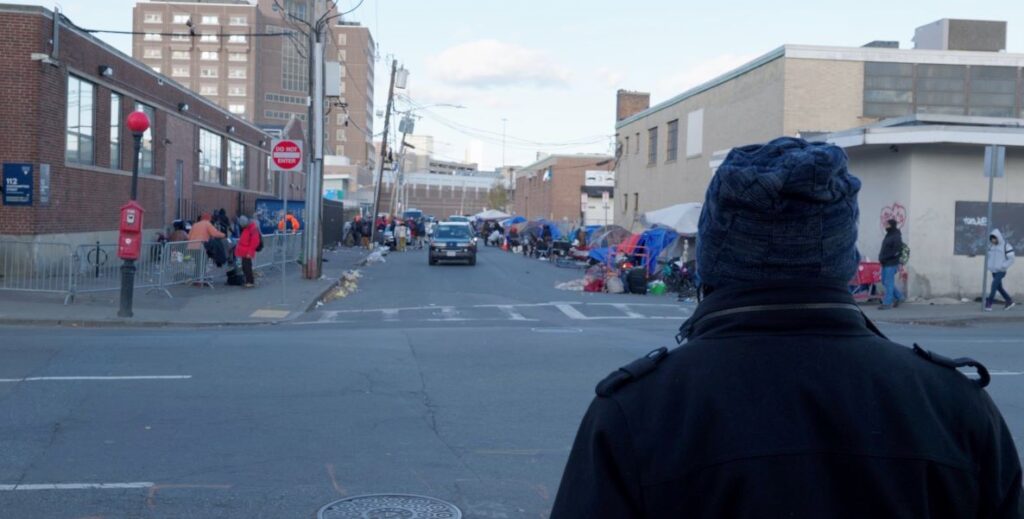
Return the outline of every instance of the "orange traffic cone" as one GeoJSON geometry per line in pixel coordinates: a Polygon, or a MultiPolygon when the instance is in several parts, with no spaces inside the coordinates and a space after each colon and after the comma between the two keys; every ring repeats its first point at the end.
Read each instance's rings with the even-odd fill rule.
{"type": "Polygon", "coordinates": [[[507,242],[503,242],[501,249],[504,251],[508,251],[509,249],[508,244],[507,242]]]}

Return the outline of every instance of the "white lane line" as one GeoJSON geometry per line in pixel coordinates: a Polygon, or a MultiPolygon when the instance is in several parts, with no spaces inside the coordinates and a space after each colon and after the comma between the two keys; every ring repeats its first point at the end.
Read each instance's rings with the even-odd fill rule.
{"type": "Polygon", "coordinates": [[[567,317],[571,319],[578,320],[588,320],[589,318],[583,314],[570,304],[566,303],[556,303],[552,305],[563,313],[567,317]]]}
{"type": "Polygon", "coordinates": [[[990,371],[989,374],[993,376],[1015,376],[1024,375],[1024,372],[997,371],[990,371]]]}
{"type": "Polygon", "coordinates": [[[191,379],[192,375],[164,375],[160,376],[61,376],[39,377],[29,377],[13,379],[0,379],[0,383],[32,382],[37,381],[112,381],[135,380],[180,380],[191,379]]]}
{"type": "Polygon", "coordinates": [[[509,320],[516,321],[526,321],[530,319],[528,319],[516,310],[514,306],[510,305],[504,305],[496,307],[501,311],[507,316],[509,320]]]}
{"type": "Polygon", "coordinates": [[[43,490],[79,490],[102,489],[141,489],[153,487],[155,484],[151,482],[129,482],[127,483],[75,483],[53,484],[0,484],[0,491],[20,491],[43,490]]]}
{"type": "Polygon", "coordinates": [[[612,304],[611,306],[621,311],[625,314],[627,318],[634,319],[642,319],[646,317],[644,315],[636,312],[631,309],[629,304],[619,303],[617,304],[612,304]]]}
{"type": "Polygon", "coordinates": [[[399,309],[383,309],[381,311],[384,321],[398,321],[399,309]]]}

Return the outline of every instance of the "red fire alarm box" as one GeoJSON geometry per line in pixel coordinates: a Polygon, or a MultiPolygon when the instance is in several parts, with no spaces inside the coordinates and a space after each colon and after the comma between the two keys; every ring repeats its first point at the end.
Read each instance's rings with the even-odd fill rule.
{"type": "Polygon", "coordinates": [[[120,215],[119,228],[118,250],[117,253],[119,258],[127,260],[135,260],[139,258],[142,244],[143,220],[144,209],[134,200],[122,206],[120,215]]]}

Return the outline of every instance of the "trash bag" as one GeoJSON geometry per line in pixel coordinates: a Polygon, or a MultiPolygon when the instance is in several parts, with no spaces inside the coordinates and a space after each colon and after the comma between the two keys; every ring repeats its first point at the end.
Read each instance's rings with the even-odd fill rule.
{"type": "Polygon", "coordinates": [[[663,295],[667,292],[667,287],[665,283],[659,279],[648,284],[648,293],[652,295],[663,295]]]}
{"type": "Polygon", "coordinates": [[[621,278],[617,276],[613,275],[607,278],[605,282],[606,292],[613,294],[620,294],[625,291],[623,282],[621,278]]]}

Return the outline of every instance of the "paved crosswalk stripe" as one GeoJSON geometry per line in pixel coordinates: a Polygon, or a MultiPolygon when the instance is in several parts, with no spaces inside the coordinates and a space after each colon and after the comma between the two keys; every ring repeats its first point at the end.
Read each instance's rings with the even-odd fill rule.
{"type": "Polygon", "coordinates": [[[517,311],[514,306],[508,305],[503,306],[498,306],[499,309],[508,316],[509,319],[515,321],[525,321],[530,320],[517,311]]]}
{"type": "Polygon", "coordinates": [[[641,319],[645,318],[645,316],[632,310],[628,304],[624,304],[623,303],[610,305],[616,308],[623,312],[628,317],[632,319],[641,319]]]}
{"type": "Polygon", "coordinates": [[[567,303],[556,303],[552,305],[568,317],[568,318],[576,320],[588,320],[589,318],[578,310],[572,305],[567,303]]]}

